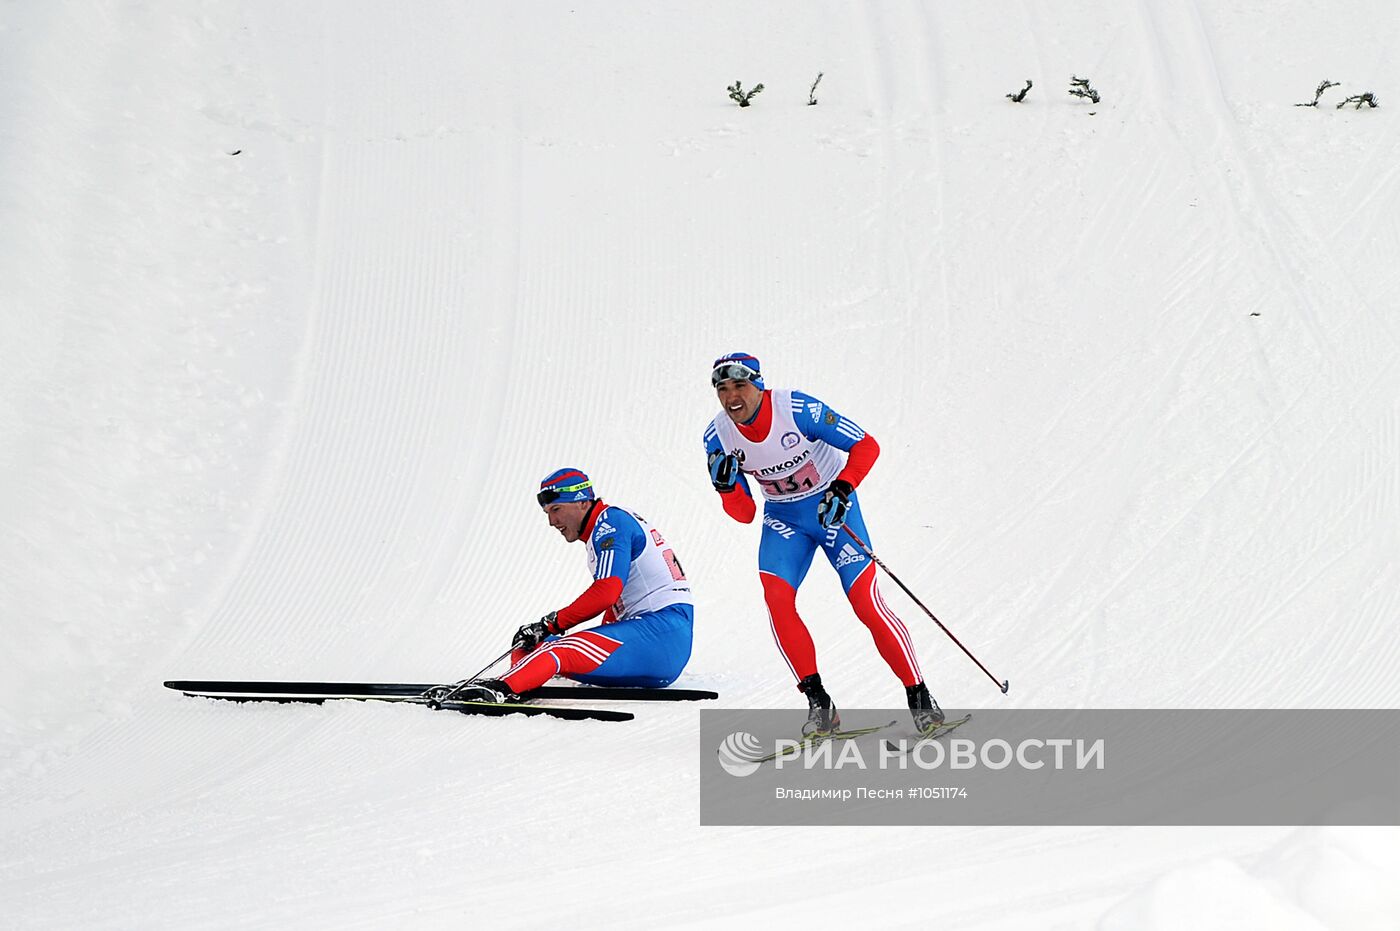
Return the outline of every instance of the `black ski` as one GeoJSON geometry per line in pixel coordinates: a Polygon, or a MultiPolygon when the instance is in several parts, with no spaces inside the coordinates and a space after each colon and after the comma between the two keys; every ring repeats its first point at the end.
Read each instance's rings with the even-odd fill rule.
{"type": "MultiPolygon", "coordinates": [[[[164,683],[165,687],[191,695],[247,701],[286,701],[319,703],[328,699],[369,699],[388,700],[417,698],[437,684],[268,681],[169,680],[164,683]]],[[[612,701],[685,701],[718,699],[718,693],[705,690],[667,688],[632,688],[589,686],[544,686],[527,693],[526,699],[570,699],[612,701]]]]}
{"type": "Polygon", "coordinates": [[[512,703],[498,704],[475,702],[462,702],[450,700],[442,703],[442,710],[449,710],[471,715],[499,716],[512,715],[543,716],[571,720],[627,721],[635,717],[634,713],[612,709],[597,709],[512,703]]]}
{"type": "MultiPolygon", "coordinates": [[[[612,709],[602,709],[522,703],[490,703],[449,700],[441,703],[439,708],[470,715],[495,716],[515,715],[542,716],[571,720],[628,721],[635,717],[634,713],[612,709]]],[[[418,695],[406,696],[384,695],[255,695],[245,694],[184,692],[188,696],[236,702],[308,703],[321,704],[328,700],[336,699],[421,705],[426,707],[429,703],[418,695]]]]}

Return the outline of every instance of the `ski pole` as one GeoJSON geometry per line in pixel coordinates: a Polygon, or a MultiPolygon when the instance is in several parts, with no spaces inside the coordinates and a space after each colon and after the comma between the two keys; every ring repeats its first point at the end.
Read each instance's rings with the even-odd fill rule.
{"type": "Polygon", "coordinates": [[[441,702],[449,700],[467,685],[474,681],[503,660],[510,656],[513,651],[513,647],[494,659],[476,673],[449,686],[437,686],[424,693],[423,698],[427,699],[429,705],[436,709],[440,708],[441,702]]]}
{"type": "Polygon", "coordinates": [[[999,681],[990,672],[924,604],[876,555],[866,543],[847,525],[843,525],[846,531],[872,561],[890,577],[928,616],[997,686],[1003,694],[1008,693],[1009,683],[1006,679],[999,681]]]}
{"type": "Polygon", "coordinates": [[[475,674],[462,681],[459,685],[464,685],[478,679],[485,673],[512,654],[514,647],[514,645],[489,663],[475,674]]]}

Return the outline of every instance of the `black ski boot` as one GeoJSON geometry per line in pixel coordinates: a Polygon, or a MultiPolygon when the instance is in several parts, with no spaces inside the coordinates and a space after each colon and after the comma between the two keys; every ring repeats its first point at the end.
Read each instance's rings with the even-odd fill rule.
{"type": "Polygon", "coordinates": [[[482,679],[465,686],[454,696],[454,700],[469,702],[478,702],[496,704],[518,703],[522,701],[521,697],[515,693],[501,679],[482,679]]]}
{"type": "Polygon", "coordinates": [[[925,683],[921,681],[915,685],[906,687],[907,700],[917,731],[921,734],[927,734],[945,721],[945,715],[930,693],[925,683]]]}
{"type": "Polygon", "coordinates": [[[822,685],[820,675],[815,673],[801,680],[798,684],[798,689],[806,695],[809,703],[809,714],[808,719],[802,730],[804,736],[824,736],[840,728],[840,719],[838,710],[822,685]]]}

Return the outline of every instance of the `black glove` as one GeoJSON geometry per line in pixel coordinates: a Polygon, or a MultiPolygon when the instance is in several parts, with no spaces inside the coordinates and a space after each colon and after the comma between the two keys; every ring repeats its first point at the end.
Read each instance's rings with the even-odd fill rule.
{"type": "Polygon", "coordinates": [[[520,627],[515,634],[512,643],[512,649],[533,650],[549,636],[560,632],[557,626],[557,612],[551,612],[537,621],[520,627]]]}
{"type": "Polygon", "coordinates": [[[735,456],[718,451],[714,451],[709,456],[707,462],[712,483],[716,491],[726,493],[733,490],[736,484],[738,471],[738,461],[735,456]]]}
{"type": "Polygon", "coordinates": [[[818,505],[817,510],[818,521],[822,527],[829,530],[838,529],[844,525],[849,509],[849,498],[855,489],[850,483],[837,478],[831,482],[818,505]]]}

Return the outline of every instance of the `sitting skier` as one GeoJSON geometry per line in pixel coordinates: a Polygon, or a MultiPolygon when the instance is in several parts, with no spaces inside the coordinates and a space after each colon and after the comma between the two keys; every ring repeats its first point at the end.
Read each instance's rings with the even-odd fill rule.
{"type": "Polygon", "coordinates": [[[584,541],[592,583],[574,602],[518,629],[512,642],[512,666],[501,678],[483,679],[464,688],[458,696],[467,701],[510,702],[558,675],[589,684],[629,687],[665,687],[679,676],[691,655],[693,614],[690,586],[674,553],[660,533],[637,514],[597,499],[590,478],[579,469],[565,468],[554,472],[541,483],[537,499],[551,526],[569,542],[584,541]],[[569,631],[601,614],[603,623],[587,630],[569,631]]]}

